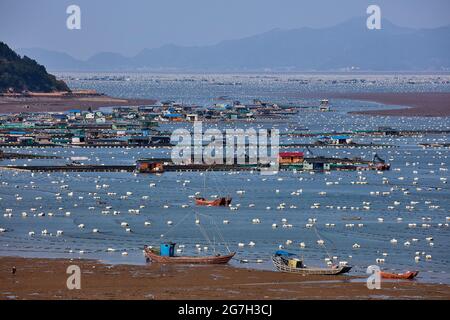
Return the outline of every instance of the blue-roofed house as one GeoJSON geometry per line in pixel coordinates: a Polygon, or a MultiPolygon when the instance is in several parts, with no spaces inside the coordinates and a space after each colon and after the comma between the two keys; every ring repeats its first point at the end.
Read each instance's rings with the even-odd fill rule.
{"type": "Polygon", "coordinates": [[[176,113],[167,113],[163,115],[165,116],[164,117],[170,120],[171,121],[182,121],[184,118],[182,114],[176,113]]]}

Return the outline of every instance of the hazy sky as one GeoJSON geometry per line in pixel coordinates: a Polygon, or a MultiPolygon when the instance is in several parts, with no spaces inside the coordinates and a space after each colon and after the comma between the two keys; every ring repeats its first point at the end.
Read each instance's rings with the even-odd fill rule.
{"type": "Polygon", "coordinates": [[[369,4],[376,4],[381,7],[382,17],[400,26],[419,28],[426,28],[450,25],[450,0],[258,0],[126,0],[122,1],[100,0],[0,0],[0,39],[14,48],[24,48],[37,47],[66,52],[78,58],[86,58],[95,53],[103,51],[118,52],[129,56],[134,55],[144,48],[152,48],[167,44],[190,45],[204,45],[213,44],[223,40],[239,38],[264,32],[276,28],[289,29],[307,26],[312,27],[320,27],[331,26],[356,16],[366,16],[366,9],[369,4]],[[66,25],[66,7],[72,4],[80,5],[81,11],[81,30],[67,30],[66,25]]]}

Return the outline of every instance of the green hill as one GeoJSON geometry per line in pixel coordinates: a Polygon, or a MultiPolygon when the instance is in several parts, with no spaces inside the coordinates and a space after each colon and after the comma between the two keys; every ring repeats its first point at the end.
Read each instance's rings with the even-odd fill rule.
{"type": "Polygon", "coordinates": [[[28,91],[39,92],[70,91],[70,90],[64,81],[58,80],[52,75],[47,72],[44,66],[40,65],[36,61],[25,56],[22,57],[16,53],[4,43],[0,41],[0,93],[8,91],[11,87],[16,92],[28,91]]]}

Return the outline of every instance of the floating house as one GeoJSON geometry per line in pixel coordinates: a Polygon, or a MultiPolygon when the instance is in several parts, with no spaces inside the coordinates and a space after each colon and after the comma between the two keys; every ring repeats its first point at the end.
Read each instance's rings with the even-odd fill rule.
{"type": "Polygon", "coordinates": [[[280,152],[279,155],[279,163],[282,164],[293,164],[302,163],[304,160],[304,153],[302,152],[280,152]]]}
{"type": "Polygon", "coordinates": [[[330,111],[329,100],[325,99],[324,99],[320,101],[319,110],[319,111],[323,112],[327,112],[330,111]]]}
{"type": "Polygon", "coordinates": [[[155,160],[147,159],[141,159],[136,161],[136,171],[140,173],[160,173],[164,172],[164,168],[163,163],[154,161],[155,160]]]}
{"type": "Polygon", "coordinates": [[[44,145],[52,144],[52,136],[47,134],[40,134],[35,137],[35,141],[37,144],[44,145]]]}
{"type": "Polygon", "coordinates": [[[319,141],[317,142],[324,144],[342,145],[351,144],[352,142],[352,138],[348,136],[342,135],[338,135],[334,136],[325,136],[319,137],[319,141]]]}
{"type": "Polygon", "coordinates": [[[191,121],[198,121],[198,114],[194,113],[189,113],[191,114],[186,114],[186,120],[191,121]]]}
{"type": "Polygon", "coordinates": [[[178,122],[179,121],[183,121],[184,119],[183,115],[178,113],[167,113],[162,116],[170,121],[174,121],[178,122]]]}
{"type": "Polygon", "coordinates": [[[331,136],[330,139],[331,139],[331,143],[334,144],[341,145],[348,144],[352,143],[352,138],[348,137],[350,136],[338,135],[340,136],[331,136]]]}
{"type": "Polygon", "coordinates": [[[331,168],[331,164],[327,162],[316,159],[308,159],[303,162],[303,170],[312,171],[321,171],[330,170],[331,168]]]}
{"type": "Polygon", "coordinates": [[[68,111],[68,118],[69,120],[73,120],[80,119],[82,116],[82,111],[77,109],[73,109],[68,111]]]}

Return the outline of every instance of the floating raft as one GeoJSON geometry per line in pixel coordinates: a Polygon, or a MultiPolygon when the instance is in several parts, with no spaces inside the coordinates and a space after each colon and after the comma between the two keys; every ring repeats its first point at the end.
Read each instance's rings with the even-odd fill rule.
{"type": "MultiPolygon", "coordinates": [[[[145,145],[135,144],[63,144],[36,144],[26,145],[4,144],[0,144],[0,148],[80,148],[84,149],[101,148],[113,149],[120,148],[142,148],[147,149],[170,148],[174,147],[174,145],[170,143],[164,144],[145,145]]],[[[280,144],[279,147],[283,149],[286,148],[332,148],[336,149],[347,148],[393,148],[398,146],[386,144],[361,143],[341,144],[326,144],[304,143],[290,143],[288,144],[280,144]]],[[[270,144],[268,146],[270,149],[270,144]]]]}
{"type": "MultiPolygon", "coordinates": [[[[64,165],[62,166],[1,166],[0,169],[7,170],[15,170],[37,172],[133,172],[137,170],[135,165],[64,165]]],[[[256,170],[259,169],[255,166],[225,165],[213,165],[215,166],[207,165],[173,165],[164,165],[164,172],[189,171],[238,171],[247,171],[256,170]]]]}

